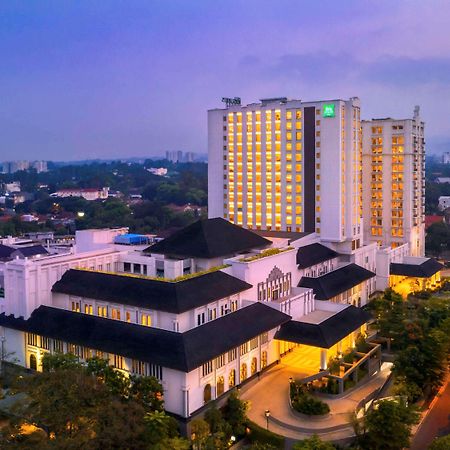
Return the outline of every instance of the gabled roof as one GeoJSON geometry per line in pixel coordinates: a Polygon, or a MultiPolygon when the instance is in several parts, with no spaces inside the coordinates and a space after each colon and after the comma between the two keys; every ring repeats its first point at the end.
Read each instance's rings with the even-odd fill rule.
{"type": "Polygon", "coordinates": [[[182,371],[187,372],[247,341],[288,321],[291,317],[258,302],[237,311],[183,333],[174,332],[70,311],[46,306],[41,306],[34,311],[28,320],[0,314],[0,325],[10,328],[26,331],[78,345],[143,361],[182,371]]]}
{"type": "Polygon", "coordinates": [[[339,254],[333,250],[319,243],[315,243],[298,248],[296,260],[299,269],[307,268],[328,260],[335,258],[339,256],[339,254]]]}
{"type": "Polygon", "coordinates": [[[250,289],[251,285],[239,279],[220,271],[215,271],[176,282],[158,280],[147,278],[83,270],[70,269],[64,273],[61,279],[53,285],[52,292],[60,293],[116,303],[174,313],[178,314],[199,307],[216,300],[250,289]]]}
{"type": "Polygon", "coordinates": [[[206,258],[206,259],[220,257],[230,256],[256,248],[261,248],[270,245],[270,241],[248,230],[233,224],[222,218],[212,218],[198,221],[178,231],[161,241],[147,248],[145,252],[187,257],[206,258]]]}
{"type": "Polygon", "coordinates": [[[282,325],[275,335],[275,339],[281,340],[328,349],[365,323],[371,318],[370,314],[360,308],[351,305],[331,317],[318,324],[296,321],[292,320],[282,325]]]}
{"type": "Polygon", "coordinates": [[[426,278],[430,277],[444,268],[444,266],[436,260],[432,258],[430,258],[420,264],[396,263],[390,263],[390,275],[396,275],[413,277],[426,278]]]}
{"type": "Polygon", "coordinates": [[[316,278],[310,277],[302,277],[298,285],[300,287],[312,288],[316,299],[321,300],[328,300],[363,282],[375,276],[376,274],[364,268],[353,263],[351,263],[316,278]]]}

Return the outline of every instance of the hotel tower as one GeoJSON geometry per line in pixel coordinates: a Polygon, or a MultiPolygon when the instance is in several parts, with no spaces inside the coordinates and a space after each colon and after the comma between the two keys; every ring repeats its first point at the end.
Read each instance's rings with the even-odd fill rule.
{"type": "Polygon", "coordinates": [[[300,232],[315,232],[323,241],[327,241],[345,252],[350,252],[362,245],[362,147],[360,109],[360,101],[357,97],[346,100],[334,100],[310,102],[280,98],[263,99],[259,102],[243,106],[232,100],[224,109],[213,109],[208,112],[209,190],[209,217],[223,217],[231,222],[249,229],[300,232]]]}
{"type": "Polygon", "coordinates": [[[362,121],[363,133],[363,169],[365,174],[363,183],[364,240],[368,242],[376,242],[382,246],[397,247],[405,243],[409,243],[411,256],[424,256],[424,248],[425,186],[425,159],[424,124],[419,115],[419,107],[416,106],[413,119],[397,120],[389,118],[366,121],[362,121]]]}

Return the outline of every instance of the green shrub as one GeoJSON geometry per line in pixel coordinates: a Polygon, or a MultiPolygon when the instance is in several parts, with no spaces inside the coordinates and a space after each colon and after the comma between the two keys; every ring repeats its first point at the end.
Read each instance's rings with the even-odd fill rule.
{"type": "Polygon", "coordinates": [[[250,431],[248,435],[248,440],[252,443],[268,444],[280,449],[284,449],[285,443],[285,439],[284,437],[263,428],[254,423],[255,422],[248,421],[247,426],[250,431]]]}
{"type": "Polygon", "coordinates": [[[351,364],[353,364],[355,358],[355,354],[354,351],[347,352],[349,353],[344,354],[343,358],[343,362],[351,364]]]}
{"type": "Polygon", "coordinates": [[[320,400],[313,397],[309,394],[304,386],[300,386],[295,383],[291,383],[291,399],[292,407],[297,411],[303,414],[310,415],[321,415],[329,413],[329,406],[324,402],[320,400]]]}
{"type": "Polygon", "coordinates": [[[327,414],[330,410],[329,406],[324,402],[309,395],[304,395],[296,398],[292,403],[293,408],[297,411],[303,414],[308,415],[322,415],[327,414]]]}

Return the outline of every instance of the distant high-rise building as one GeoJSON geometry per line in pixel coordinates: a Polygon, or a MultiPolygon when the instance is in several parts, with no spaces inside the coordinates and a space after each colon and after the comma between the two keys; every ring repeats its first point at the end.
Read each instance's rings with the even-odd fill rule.
{"type": "Polygon", "coordinates": [[[381,119],[375,119],[362,122],[363,132],[363,208],[365,241],[375,241],[384,246],[396,247],[409,242],[411,255],[416,256],[424,256],[425,184],[425,161],[424,124],[419,115],[419,107],[415,107],[413,119],[396,120],[391,118],[381,119]]]}
{"type": "Polygon", "coordinates": [[[444,152],[442,156],[442,163],[445,164],[450,164],[450,152],[444,152]]]}
{"type": "Polygon", "coordinates": [[[361,174],[362,155],[359,99],[355,97],[348,100],[338,100],[307,102],[282,98],[264,99],[257,103],[246,105],[231,105],[225,109],[213,109],[208,112],[208,183],[209,217],[223,217],[236,224],[252,229],[307,232],[315,232],[325,241],[333,242],[344,250],[350,251],[362,244],[362,197],[361,174]]]}
{"type": "Polygon", "coordinates": [[[2,163],[2,173],[14,173],[18,171],[28,170],[31,168],[35,169],[38,173],[42,172],[46,172],[48,170],[46,161],[33,161],[33,162],[22,160],[20,161],[7,161],[2,163]]]}
{"type": "Polygon", "coordinates": [[[22,160],[24,161],[11,161],[3,162],[2,165],[2,172],[5,173],[14,173],[18,171],[28,170],[30,166],[30,162],[28,161],[22,160]]]}
{"type": "Polygon", "coordinates": [[[35,161],[31,163],[31,167],[37,171],[37,173],[46,172],[48,171],[47,162],[48,161],[35,161]]]}
{"type": "Polygon", "coordinates": [[[195,155],[193,152],[173,151],[166,151],[165,156],[166,154],[166,159],[174,163],[188,162],[192,162],[194,159],[195,155]]]}

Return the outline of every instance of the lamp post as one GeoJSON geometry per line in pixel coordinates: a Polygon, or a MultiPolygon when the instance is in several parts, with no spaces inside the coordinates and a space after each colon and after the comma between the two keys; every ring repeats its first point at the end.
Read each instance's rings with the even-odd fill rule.
{"type": "Polygon", "coordinates": [[[269,423],[270,411],[271,410],[267,409],[265,411],[266,423],[266,427],[268,431],[269,428],[269,423]]]}

